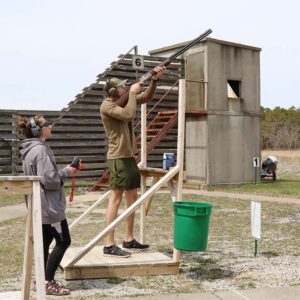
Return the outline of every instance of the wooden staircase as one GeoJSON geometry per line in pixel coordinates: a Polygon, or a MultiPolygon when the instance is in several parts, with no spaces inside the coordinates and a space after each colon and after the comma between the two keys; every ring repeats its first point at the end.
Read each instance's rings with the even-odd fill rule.
{"type": "MultiPolygon", "coordinates": [[[[147,139],[147,154],[149,154],[155,147],[167,134],[174,125],[177,124],[178,114],[178,110],[170,110],[168,111],[161,111],[157,113],[157,114],[148,125],[146,133],[147,139]]],[[[111,175],[107,169],[97,182],[91,189],[91,191],[106,190],[108,187],[109,176],[111,175]]],[[[137,147],[140,148],[141,146],[141,136],[137,136],[136,141],[137,147]]],[[[135,158],[137,163],[139,163],[141,159],[141,155],[139,151],[139,153],[135,158]]]]}

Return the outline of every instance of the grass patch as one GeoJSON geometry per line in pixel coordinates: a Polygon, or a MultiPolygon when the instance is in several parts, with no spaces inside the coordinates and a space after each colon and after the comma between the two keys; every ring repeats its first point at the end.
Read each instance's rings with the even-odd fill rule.
{"type": "Polygon", "coordinates": [[[115,277],[111,277],[113,278],[108,278],[107,281],[107,283],[112,284],[120,284],[128,280],[125,278],[115,277]]]}
{"type": "MultiPolygon", "coordinates": [[[[76,181],[76,187],[79,188],[91,188],[94,184],[94,182],[81,181],[77,180],[76,181]]],[[[65,184],[66,189],[67,188],[71,188],[72,185],[71,180],[70,178],[65,184]]]]}
{"type": "Polygon", "coordinates": [[[256,288],[256,284],[254,282],[250,281],[251,282],[246,282],[241,284],[240,283],[238,287],[240,288],[238,289],[252,289],[256,288]]]}
{"type": "MultiPolygon", "coordinates": [[[[22,195],[0,195],[0,207],[8,206],[13,205],[24,203],[24,196],[22,195]]],[[[78,186],[77,187],[77,182],[76,184],[76,188],[74,192],[74,195],[81,195],[86,193],[86,191],[85,189],[78,186]]],[[[67,199],[68,199],[71,189],[70,185],[66,185],[64,191],[65,189],[65,194],[67,199]]]]}
{"type": "MultiPolygon", "coordinates": [[[[0,195],[0,207],[8,206],[18,204],[24,203],[24,196],[22,195],[0,195]]],[[[74,195],[81,195],[86,193],[93,185],[91,182],[77,182],[76,180],[76,187],[74,193],[74,195]]],[[[66,198],[68,198],[70,194],[71,188],[71,183],[66,183],[64,187],[65,187],[65,190],[66,198]]]]}
{"type": "Polygon", "coordinates": [[[248,193],[256,195],[261,195],[278,197],[282,196],[283,197],[289,197],[300,198],[300,180],[282,180],[281,179],[274,181],[265,181],[260,183],[254,184],[253,183],[236,185],[231,185],[225,186],[227,185],[210,186],[207,190],[214,191],[234,192],[241,193],[248,193]]]}
{"type": "Polygon", "coordinates": [[[24,203],[24,196],[20,195],[0,195],[0,207],[2,207],[12,205],[24,203]]]}
{"type": "MultiPolygon", "coordinates": [[[[24,218],[18,218],[0,223],[0,245],[1,243],[0,252],[0,264],[1,268],[0,277],[0,290],[3,285],[7,279],[12,278],[21,278],[23,269],[24,242],[25,236],[25,225],[26,221],[24,216],[24,218]]],[[[22,286],[20,284],[19,288],[22,286]]]]}
{"type": "MultiPolygon", "coordinates": [[[[242,201],[223,198],[212,199],[211,197],[208,202],[206,197],[200,197],[196,195],[184,195],[184,198],[190,201],[202,201],[211,203],[213,205],[210,222],[209,233],[208,251],[218,252],[222,253],[226,252],[226,255],[250,255],[253,251],[253,247],[254,243],[250,233],[251,231],[250,226],[251,201],[246,200],[242,201]]],[[[270,202],[264,202],[262,205],[262,239],[259,243],[259,252],[276,253],[279,255],[299,255],[300,239],[299,224],[300,214],[299,205],[295,204],[291,204],[270,202]]]]}
{"type": "Polygon", "coordinates": [[[261,255],[268,257],[275,257],[280,255],[276,252],[274,251],[269,251],[267,252],[262,252],[261,255]]]}

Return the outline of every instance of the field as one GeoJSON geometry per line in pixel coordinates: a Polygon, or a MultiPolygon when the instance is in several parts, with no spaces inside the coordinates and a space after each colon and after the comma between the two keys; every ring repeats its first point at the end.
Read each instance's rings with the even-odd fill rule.
{"type": "Polygon", "coordinates": [[[279,162],[278,165],[278,171],[277,173],[279,178],[284,179],[291,179],[296,180],[296,179],[300,180],[300,150],[289,151],[271,150],[264,150],[261,155],[264,160],[267,156],[272,155],[277,157],[279,162]]]}
{"type": "Polygon", "coordinates": [[[262,180],[261,183],[253,184],[230,185],[226,186],[223,185],[219,186],[211,186],[207,189],[214,191],[222,191],[242,193],[249,193],[254,195],[258,195],[273,196],[278,197],[282,196],[298,198],[300,199],[300,150],[292,151],[275,151],[263,151],[261,155],[261,159],[264,160],[270,155],[276,156],[278,160],[277,173],[277,180],[267,179],[262,180]]]}

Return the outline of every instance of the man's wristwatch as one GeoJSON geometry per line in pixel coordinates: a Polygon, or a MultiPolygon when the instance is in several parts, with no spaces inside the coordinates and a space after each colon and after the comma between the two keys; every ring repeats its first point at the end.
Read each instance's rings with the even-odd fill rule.
{"type": "Polygon", "coordinates": [[[155,79],[152,77],[152,81],[154,82],[158,82],[159,80],[159,78],[155,79]]]}

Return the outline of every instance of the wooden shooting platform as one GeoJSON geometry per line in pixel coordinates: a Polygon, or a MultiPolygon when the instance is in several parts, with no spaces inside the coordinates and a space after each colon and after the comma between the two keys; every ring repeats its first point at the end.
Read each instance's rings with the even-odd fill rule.
{"type": "Polygon", "coordinates": [[[173,259],[161,253],[152,251],[131,253],[133,254],[127,258],[117,258],[105,256],[103,254],[103,246],[96,246],[75,264],[71,267],[67,267],[67,262],[78,252],[79,248],[71,248],[67,250],[61,263],[62,268],[64,268],[64,275],[66,280],[81,279],[103,278],[116,277],[144,276],[153,275],[171,275],[178,274],[179,268],[179,262],[174,262],[173,259]]]}
{"type": "MultiPolygon", "coordinates": [[[[103,256],[103,246],[95,246],[95,243],[99,241],[107,231],[105,228],[90,244],[81,248],[68,248],[60,265],[64,270],[64,276],[66,280],[99,278],[120,277],[160,275],[174,275],[179,273],[179,261],[177,257],[177,250],[174,249],[173,258],[152,250],[140,252],[133,252],[130,257],[126,258],[103,256]],[[84,255],[77,255],[81,253],[84,255]]],[[[160,186],[167,183],[171,180],[178,176],[178,167],[168,171],[160,169],[142,167],[140,170],[143,180],[143,190],[145,187],[144,183],[147,177],[153,177],[152,193],[147,196],[143,195],[136,201],[142,203],[141,214],[140,240],[144,243],[144,223],[153,199],[155,190],[158,190],[160,186]],[[159,183],[160,179],[162,183],[159,183]]],[[[117,218],[121,221],[133,210],[130,206],[122,215],[117,218]]],[[[108,195],[104,194],[97,202],[101,201],[108,195]]],[[[70,230],[78,222],[74,221],[70,227],[70,230]]]]}
{"type": "MultiPolygon", "coordinates": [[[[178,274],[179,270],[179,251],[174,248],[172,258],[150,249],[148,252],[133,253],[129,258],[116,258],[103,255],[103,246],[99,246],[100,241],[112,230],[122,222],[132,213],[140,208],[140,234],[139,239],[141,243],[145,243],[145,224],[147,215],[156,192],[163,187],[168,186],[170,190],[173,201],[181,201],[182,197],[183,168],[184,148],[185,100],[185,80],[181,79],[179,82],[178,125],[177,152],[177,160],[176,165],[168,170],[147,167],[147,145],[146,106],[143,105],[141,111],[141,161],[138,165],[141,173],[141,196],[129,207],[118,216],[113,222],[108,225],[88,243],[79,248],[69,248],[66,252],[60,266],[64,269],[64,275],[66,280],[81,279],[136,276],[178,274]],[[152,186],[147,190],[147,179],[152,177],[152,186]]],[[[80,216],[70,225],[70,231],[84,218],[94,210],[101,203],[109,198],[110,190],[104,194],[80,216]]]]}

